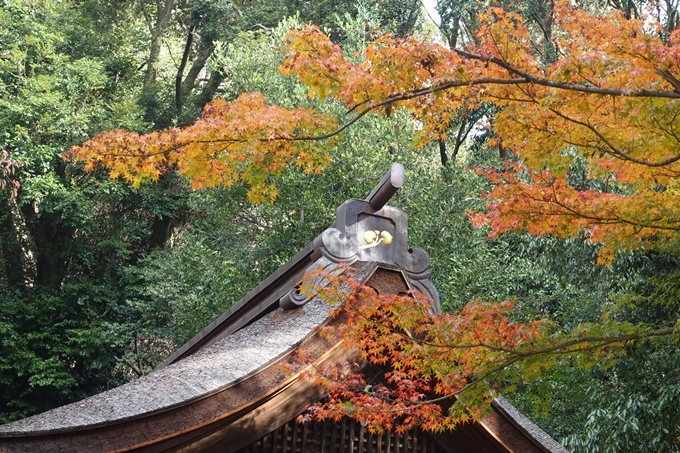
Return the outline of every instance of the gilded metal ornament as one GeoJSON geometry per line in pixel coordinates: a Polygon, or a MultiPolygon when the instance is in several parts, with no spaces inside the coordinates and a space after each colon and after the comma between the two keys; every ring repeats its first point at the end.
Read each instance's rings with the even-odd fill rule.
{"type": "Polygon", "coordinates": [[[367,245],[361,246],[360,249],[361,250],[377,247],[381,243],[388,246],[392,243],[393,237],[388,231],[373,230],[369,230],[364,233],[364,239],[367,245]]]}

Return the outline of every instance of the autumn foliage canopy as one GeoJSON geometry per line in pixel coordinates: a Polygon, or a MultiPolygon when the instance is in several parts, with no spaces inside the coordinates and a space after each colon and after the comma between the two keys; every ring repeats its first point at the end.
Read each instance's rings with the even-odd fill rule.
{"type": "Polygon", "coordinates": [[[195,188],[242,182],[250,187],[249,197],[255,201],[274,200],[277,191],[271,181],[288,165],[298,165],[308,172],[320,172],[328,162],[336,137],[347,127],[370,112],[387,113],[397,108],[407,109],[422,125],[416,144],[422,146],[433,140],[445,139],[452,116],[483,103],[492,103],[500,109],[492,124],[497,144],[519,155],[523,166],[497,176],[497,188],[489,195],[490,215],[475,220],[490,222],[493,236],[508,231],[526,230],[535,234],[555,234],[563,237],[586,233],[592,241],[602,243],[601,261],[609,262],[618,248],[654,248],[671,251],[678,247],[676,232],[680,225],[678,176],[680,172],[680,140],[677,121],[680,108],[680,31],[673,32],[665,42],[652,22],[625,18],[618,12],[601,18],[558,2],[555,11],[555,42],[560,58],[545,68],[531,43],[527,29],[518,15],[494,7],[480,16],[479,43],[465,50],[450,50],[439,44],[383,36],[366,48],[363,62],[355,65],[314,25],[288,33],[287,53],[280,72],[300,79],[309,89],[310,97],[336,99],[349,107],[348,119],[343,123],[330,114],[307,109],[289,110],[271,105],[258,93],[245,94],[230,102],[218,99],[206,107],[201,119],[187,128],[173,128],[144,135],[118,130],[100,134],[66,154],[92,169],[100,164],[110,169],[110,177],[123,177],[136,186],[174,167],[190,178],[195,188]],[[576,163],[584,165],[588,177],[612,182],[610,191],[584,190],[569,183],[568,172],[576,163]]]}
{"type": "MultiPolygon", "coordinates": [[[[496,187],[487,195],[488,213],[470,213],[474,223],[490,225],[492,237],[512,230],[563,237],[583,236],[600,245],[599,263],[610,264],[620,249],[680,253],[680,46],[680,29],[665,37],[662,28],[649,19],[626,19],[620,12],[598,17],[559,1],[555,6],[553,40],[559,58],[547,66],[534,49],[529,32],[518,15],[495,7],[480,16],[477,40],[464,49],[451,50],[437,43],[383,36],[366,47],[362,63],[354,63],[314,25],[288,33],[285,59],[280,69],[284,75],[300,78],[312,98],[338,100],[349,109],[343,121],[328,113],[304,109],[290,110],[270,105],[260,94],[245,94],[230,103],[219,99],[207,106],[200,121],[184,129],[175,128],[144,135],[123,131],[105,132],[67,154],[90,169],[100,165],[110,169],[110,177],[123,177],[135,185],[157,178],[170,167],[189,177],[195,188],[246,183],[252,201],[274,200],[277,191],[271,179],[291,164],[316,173],[328,163],[335,142],[344,130],[369,113],[387,114],[396,109],[406,109],[422,126],[416,138],[417,146],[444,139],[454,116],[490,103],[498,110],[490,124],[495,138],[491,144],[511,151],[519,159],[502,170],[485,172],[496,187]],[[574,168],[580,168],[584,177],[575,182],[571,175],[574,168]]],[[[550,323],[513,324],[508,317],[511,304],[472,303],[460,314],[432,317],[416,296],[399,302],[373,297],[350,320],[355,329],[347,335],[377,364],[390,364],[389,387],[371,388],[359,375],[338,381],[326,375],[325,382],[334,392],[327,414],[357,413],[357,407],[374,407],[371,422],[381,426],[422,424],[435,431],[463,420],[489,399],[488,381],[512,364],[524,364],[520,375],[527,378],[549,364],[535,359],[538,353],[585,353],[606,358],[616,342],[675,333],[673,328],[650,332],[631,325],[606,323],[559,335],[550,323]],[[464,401],[465,410],[443,414],[433,402],[456,395],[464,401]]]]}

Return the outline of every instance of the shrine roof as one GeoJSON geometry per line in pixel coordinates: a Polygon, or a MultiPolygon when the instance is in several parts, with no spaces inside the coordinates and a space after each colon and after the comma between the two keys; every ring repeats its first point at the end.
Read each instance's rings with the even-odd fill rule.
{"type": "Polygon", "coordinates": [[[277,310],[234,333],[173,364],[159,369],[134,381],[74,403],[12,423],[0,426],[0,433],[5,435],[27,433],[36,434],[94,427],[168,410],[225,389],[250,376],[287,354],[328,318],[328,303],[315,298],[297,310],[277,310]]]}

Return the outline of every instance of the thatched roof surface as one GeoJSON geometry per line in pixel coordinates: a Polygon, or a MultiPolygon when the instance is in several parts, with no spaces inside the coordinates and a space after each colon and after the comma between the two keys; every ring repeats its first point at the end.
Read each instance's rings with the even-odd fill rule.
{"type": "Polygon", "coordinates": [[[122,386],[56,409],[5,425],[0,426],[0,436],[62,432],[110,424],[174,408],[225,389],[255,374],[291,351],[328,318],[328,304],[318,298],[314,298],[297,310],[277,310],[225,338],[218,341],[182,360],[122,386]]]}
{"type": "Polygon", "coordinates": [[[494,399],[494,406],[510,421],[536,443],[542,447],[548,452],[553,453],[569,453],[569,451],[526,417],[509,402],[504,397],[500,396],[494,399]]]}

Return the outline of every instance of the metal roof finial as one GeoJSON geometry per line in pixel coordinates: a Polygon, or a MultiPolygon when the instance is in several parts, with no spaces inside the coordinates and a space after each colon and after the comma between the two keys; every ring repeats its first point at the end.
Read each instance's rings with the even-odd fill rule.
{"type": "Polygon", "coordinates": [[[384,207],[391,198],[403,184],[404,170],[403,166],[398,163],[394,163],[381,180],[366,199],[365,201],[369,203],[374,210],[378,211],[384,207]]]}

